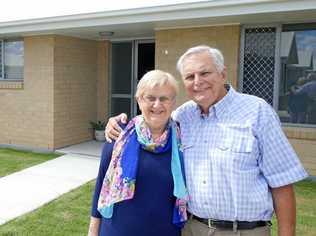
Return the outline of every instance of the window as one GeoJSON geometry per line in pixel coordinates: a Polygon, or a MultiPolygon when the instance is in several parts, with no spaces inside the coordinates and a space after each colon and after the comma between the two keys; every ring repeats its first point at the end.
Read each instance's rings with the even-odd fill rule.
{"type": "Polygon", "coordinates": [[[240,84],[240,88],[242,92],[255,95],[264,99],[274,107],[283,123],[298,125],[316,125],[316,24],[296,24],[292,25],[260,27],[244,27],[242,33],[242,43],[240,84]]]}
{"type": "Polygon", "coordinates": [[[279,105],[278,109],[282,122],[305,124],[316,124],[316,28],[311,27],[292,25],[283,27],[281,35],[280,75],[279,86],[279,105]]]}
{"type": "Polygon", "coordinates": [[[22,40],[0,40],[0,79],[3,80],[22,80],[23,78],[24,62],[24,44],[22,40]]]}

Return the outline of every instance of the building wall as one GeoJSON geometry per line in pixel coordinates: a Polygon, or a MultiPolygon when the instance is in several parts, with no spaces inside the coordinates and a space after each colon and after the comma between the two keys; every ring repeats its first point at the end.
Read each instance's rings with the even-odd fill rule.
{"type": "Polygon", "coordinates": [[[294,148],[304,165],[304,166],[310,175],[315,176],[316,176],[316,128],[290,127],[285,127],[283,128],[286,134],[294,148]]]}
{"type": "Polygon", "coordinates": [[[301,160],[302,161],[305,168],[310,175],[315,176],[316,176],[316,140],[290,139],[290,141],[301,160]]]}
{"type": "Polygon", "coordinates": [[[105,119],[108,110],[107,106],[108,60],[109,43],[93,41],[55,35],[55,36],[24,37],[24,80],[20,82],[0,81],[0,105],[1,109],[0,122],[0,144],[35,149],[50,150],[92,139],[93,135],[89,122],[99,119],[105,119]]]}
{"type": "Polygon", "coordinates": [[[89,121],[95,121],[97,116],[97,56],[97,51],[98,47],[97,42],[93,41],[61,36],[55,36],[54,59],[54,147],[57,148],[73,144],[92,139],[92,131],[90,127],[89,121]]]}
{"type": "MultiPolygon", "coordinates": [[[[180,76],[176,69],[176,63],[178,58],[189,48],[193,46],[201,45],[201,44],[215,47],[221,50],[224,56],[226,64],[228,68],[228,82],[232,84],[236,88],[237,84],[240,40],[240,25],[229,25],[225,26],[204,27],[196,28],[157,30],[155,34],[156,51],[155,60],[156,68],[168,71],[174,75],[180,80],[180,76]]],[[[177,104],[181,104],[187,100],[182,83],[180,83],[181,86],[180,93],[177,104]]]]}
{"type": "Polygon", "coordinates": [[[24,82],[10,82],[0,81],[0,106],[1,110],[0,121],[0,143],[10,145],[36,148],[43,149],[53,149],[53,86],[54,70],[53,66],[54,50],[54,37],[50,36],[38,36],[34,37],[24,37],[24,82]]]}
{"type": "Polygon", "coordinates": [[[109,110],[108,108],[109,100],[109,95],[108,91],[109,91],[108,85],[109,77],[109,55],[110,47],[111,45],[109,41],[100,41],[102,42],[98,42],[97,48],[97,119],[99,120],[103,120],[103,121],[108,118],[108,114],[109,110]]]}

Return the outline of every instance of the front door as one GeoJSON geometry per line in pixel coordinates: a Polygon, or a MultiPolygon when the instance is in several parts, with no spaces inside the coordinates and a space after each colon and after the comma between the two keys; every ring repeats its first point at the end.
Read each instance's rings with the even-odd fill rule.
{"type": "Polygon", "coordinates": [[[122,113],[126,113],[130,118],[140,113],[134,98],[137,83],[146,72],[154,69],[155,65],[155,44],[153,40],[140,40],[136,41],[112,42],[111,75],[111,101],[110,112],[111,116],[122,113]]]}

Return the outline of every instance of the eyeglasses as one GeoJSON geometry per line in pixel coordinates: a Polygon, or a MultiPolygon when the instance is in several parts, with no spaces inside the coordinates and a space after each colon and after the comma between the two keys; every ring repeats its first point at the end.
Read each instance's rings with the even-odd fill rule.
{"type": "Polygon", "coordinates": [[[158,99],[160,103],[165,104],[170,104],[173,100],[174,102],[175,97],[171,97],[165,96],[156,97],[151,95],[146,95],[142,97],[144,101],[150,104],[152,104],[156,102],[158,99]]]}

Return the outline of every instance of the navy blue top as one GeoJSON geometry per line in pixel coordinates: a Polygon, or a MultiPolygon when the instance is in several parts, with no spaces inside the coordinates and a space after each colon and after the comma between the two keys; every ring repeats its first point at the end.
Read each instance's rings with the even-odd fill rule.
{"type": "Polygon", "coordinates": [[[172,221],[174,204],[176,199],[173,195],[173,180],[171,170],[171,148],[166,152],[157,154],[141,149],[140,154],[136,179],[134,198],[117,203],[114,206],[112,218],[108,219],[102,217],[97,209],[97,205],[100,192],[105,174],[111,159],[113,144],[105,143],[103,147],[100,165],[93,200],[91,215],[101,219],[99,235],[108,236],[180,236],[180,228],[174,225],[172,221]]]}

